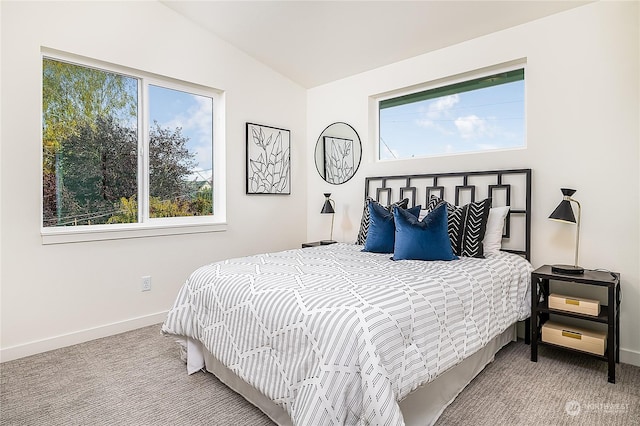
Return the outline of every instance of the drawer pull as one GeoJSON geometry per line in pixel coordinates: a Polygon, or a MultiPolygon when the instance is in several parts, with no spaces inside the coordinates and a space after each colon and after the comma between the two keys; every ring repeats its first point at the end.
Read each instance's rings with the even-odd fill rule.
{"type": "Polygon", "coordinates": [[[581,340],[582,336],[582,334],[580,333],[566,330],[562,330],[562,336],[581,340]]]}
{"type": "Polygon", "coordinates": [[[580,305],[580,301],[579,300],[571,299],[567,298],[565,301],[566,304],[574,305],[578,306],[580,305]]]}

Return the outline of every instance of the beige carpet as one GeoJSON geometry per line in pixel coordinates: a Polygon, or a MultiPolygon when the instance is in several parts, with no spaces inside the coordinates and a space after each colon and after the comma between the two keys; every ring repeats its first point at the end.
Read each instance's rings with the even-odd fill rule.
{"type": "MultiPolygon", "coordinates": [[[[159,325],[0,364],[1,397],[0,402],[0,425],[273,425],[268,418],[209,374],[199,373],[187,376],[173,340],[161,335],[159,325]]],[[[617,384],[607,384],[605,362],[541,347],[539,353],[539,362],[529,362],[529,347],[521,343],[511,343],[500,352],[496,358],[467,388],[443,414],[437,425],[640,425],[640,368],[622,364],[617,367],[617,384]]]]}
{"type": "Polygon", "coordinates": [[[607,363],[587,356],[542,346],[538,346],[538,363],[530,362],[530,346],[519,342],[509,344],[496,355],[496,359],[483,370],[446,410],[437,422],[438,426],[471,424],[479,426],[508,425],[591,425],[597,426],[612,425],[640,425],[640,367],[623,364],[616,365],[616,384],[610,384],[607,380],[607,363]]]}

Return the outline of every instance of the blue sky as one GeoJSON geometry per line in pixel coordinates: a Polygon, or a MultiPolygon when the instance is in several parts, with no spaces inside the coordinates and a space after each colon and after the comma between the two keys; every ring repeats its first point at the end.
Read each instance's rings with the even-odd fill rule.
{"type": "Polygon", "coordinates": [[[183,135],[189,138],[187,145],[190,152],[195,154],[195,159],[198,163],[193,174],[189,179],[204,180],[210,180],[212,175],[212,116],[213,100],[207,97],[156,86],[149,84],[150,112],[150,124],[155,120],[163,127],[175,128],[181,126],[183,135]]]}
{"type": "Polygon", "coordinates": [[[380,158],[384,159],[417,157],[517,147],[525,145],[524,106],[524,80],[505,84],[384,109],[380,111],[380,135],[382,139],[380,146],[380,158]]]}

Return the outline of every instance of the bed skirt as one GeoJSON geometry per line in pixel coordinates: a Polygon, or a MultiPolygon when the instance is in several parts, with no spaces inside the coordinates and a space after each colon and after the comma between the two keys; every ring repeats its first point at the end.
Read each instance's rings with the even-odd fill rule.
{"type": "MultiPolygon", "coordinates": [[[[517,340],[515,323],[504,332],[493,339],[483,348],[460,363],[446,371],[429,383],[415,390],[399,403],[406,425],[410,426],[417,425],[433,425],[445,409],[474,378],[493,360],[496,353],[509,342],[517,340]]],[[[293,425],[291,419],[286,411],[274,403],[227,368],[212,355],[197,341],[188,338],[186,345],[186,361],[189,374],[204,369],[213,374],[227,386],[244,397],[248,401],[258,408],[277,424],[281,426],[293,425]]]]}

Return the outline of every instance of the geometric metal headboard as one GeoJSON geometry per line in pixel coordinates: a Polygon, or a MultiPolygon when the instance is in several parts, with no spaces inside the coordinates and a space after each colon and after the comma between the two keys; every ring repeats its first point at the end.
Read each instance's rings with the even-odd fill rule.
{"type": "Polygon", "coordinates": [[[420,204],[425,208],[431,196],[435,195],[455,205],[461,205],[487,198],[492,198],[492,207],[510,206],[503,233],[503,250],[521,255],[530,261],[531,249],[531,169],[503,170],[421,174],[372,177],[365,178],[365,199],[369,196],[385,205],[408,197],[410,207],[420,204]]]}

